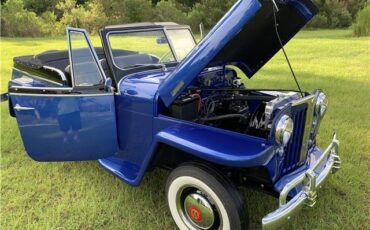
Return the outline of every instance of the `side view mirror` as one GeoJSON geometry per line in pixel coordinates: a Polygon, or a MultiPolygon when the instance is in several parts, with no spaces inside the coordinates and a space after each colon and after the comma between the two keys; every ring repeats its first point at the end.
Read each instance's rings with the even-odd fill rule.
{"type": "Polygon", "coordinates": [[[157,44],[167,44],[168,42],[166,38],[167,37],[160,36],[158,38],[157,36],[156,42],[157,40],[157,44]]]}

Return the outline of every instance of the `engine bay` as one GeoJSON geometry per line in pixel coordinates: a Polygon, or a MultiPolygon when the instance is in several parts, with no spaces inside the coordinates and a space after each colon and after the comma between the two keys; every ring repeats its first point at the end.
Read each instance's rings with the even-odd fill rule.
{"type": "Polygon", "coordinates": [[[300,96],[296,92],[278,91],[263,91],[247,89],[238,77],[235,70],[227,68],[210,68],[201,73],[195,82],[190,85],[185,92],[178,97],[170,107],[170,113],[172,117],[183,120],[192,121],[201,124],[245,134],[251,135],[263,138],[267,138],[271,129],[274,110],[286,104],[286,101],[300,96]]]}

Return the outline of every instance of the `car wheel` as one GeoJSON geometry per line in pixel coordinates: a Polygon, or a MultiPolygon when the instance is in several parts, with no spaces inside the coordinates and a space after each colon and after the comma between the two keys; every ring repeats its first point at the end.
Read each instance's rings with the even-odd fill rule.
{"type": "Polygon", "coordinates": [[[205,165],[199,164],[187,164],[178,167],[172,171],[167,180],[166,189],[166,194],[169,207],[172,216],[178,227],[182,230],[189,229],[196,230],[200,229],[204,230],[211,229],[234,230],[248,229],[248,220],[242,197],[231,181],[216,170],[205,165]]]}

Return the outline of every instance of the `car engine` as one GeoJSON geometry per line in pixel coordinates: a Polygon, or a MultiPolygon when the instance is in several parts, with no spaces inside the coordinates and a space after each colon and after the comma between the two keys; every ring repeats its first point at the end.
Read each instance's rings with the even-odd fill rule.
{"type": "Polygon", "coordinates": [[[265,138],[269,135],[271,129],[272,119],[272,111],[285,103],[293,97],[300,97],[297,93],[293,92],[248,90],[242,83],[240,79],[236,77],[236,71],[227,69],[225,70],[216,69],[207,72],[200,75],[197,82],[188,87],[188,91],[184,93],[171,105],[170,112],[173,117],[180,119],[194,122],[205,125],[237,132],[265,138]]]}

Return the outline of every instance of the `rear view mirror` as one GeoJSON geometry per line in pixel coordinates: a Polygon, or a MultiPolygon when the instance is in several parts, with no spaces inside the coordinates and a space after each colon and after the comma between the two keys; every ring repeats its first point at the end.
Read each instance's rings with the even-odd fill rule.
{"type": "Polygon", "coordinates": [[[160,36],[158,38],[157,36],[156,42],[157,40],[157,44],[167,44],[168,43],[166,37],[160,36]]]}

